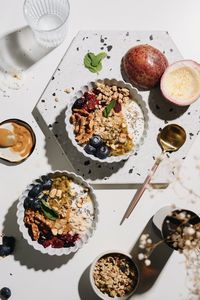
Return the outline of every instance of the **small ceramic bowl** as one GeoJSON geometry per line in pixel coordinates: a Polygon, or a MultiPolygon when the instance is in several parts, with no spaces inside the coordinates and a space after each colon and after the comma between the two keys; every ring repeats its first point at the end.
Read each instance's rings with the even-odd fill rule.
{"type": "MultiPolygon", "coordinates": [[[[82,177],[76,175],[76,174],[65,171],[55,171],[54,173],[50,173],[42,176],[34,181],[29,185],[27,187],[20,197],[17,207],[17,220],[19,228],[22,233],[23,237],[27,240],[28,244],[32,246],[37,250],[44,254],[55,255],[59,256],[63,255],[67,255],[73,252],[75,252],[83,246],[93,234],[94,230],[96,229],[96,225],[98,220],[98,206],[96,201],[96,197],[92,188],[82,177]],[[56,248],[50,245],[45,248],[38,240],[33,240],[30,234],[29,235],[29,230],[24,221],[25,211],[24,204],[25,206],[25,200],[28,196],[31,197],[29,193],[35,185],[41,184],[46,176],[49,178],[56,178],[60,177],[65,176],[69,179],[74,183],[73,190],[79,193],[80,197],[84,193],[83,189],[86,188],[91,201],[87,202],[86,200],[85,204],[78,206],[77,202],[73,202],[76,200],[74,195],[70,194],[72,198],[72,202],[71,207],[73,206],[74,211],[74,206],[78,207],[78,216],[83,213],[86,213],[85,219],[89,218],[91,221],[89,226],[82,232],[78,233],[79,237],[71,246],[56,248]]],[[[43,206],[42,207],[41,215],[42,212],[45,217],[45,220],[49,220],[48,216],[44,215],[43,206]]],[[[40,194],[34,198],[40,199],[40,194]]],[[[44,234],[40,232],[40,237],[44,234]]],[[[54,196],[53,199],[57,199],[54,196]]],[[[58,199],[54,201],[59,201],[58,199]]],[[[50,199],[51,197],[49,192],[50,199]]],[[[44,223],[41,223],[39,226],[44,223]]],[[[52,190],[50,187],[50,191],[52,190]]],[[[51,230],[48,231],[52,232],[51,230]]],[[[71,217],[71,211],[70,214],[71,217]]]]}
{"type": "Polygon", "coordinates": [[[131,110],[132,114],[136,115],[134,122],[130,121],[134,138],[134,146],[132,150],[123,155],[115,156],[109,156],[104,159],[101,159],[94,155],[89,154],[85,151],[83,146],[82,146],[76,141],[74,131],[74,126],[70,122],[70,118],[72,114],[72,107],[75,101],[83,96],[85,92],[92,91],[96,86],[96,82],[90,82],[85,86],[82,87],[71,100],[67,108],[65,115],[65,119],[66,131],[74,147],[85,156],[93,160],[103,163],[111,163],[118,162],[123,160],[127,160],[130,156],[136,152],[143,143],[145,138],[147,134],[148,126],[148,112],[146,104],[142,98],[142,96],[138,93],[137,89],[132,87],[131,85],[126,83],[122,81],[118,81],[114,79],[106,79],[101,80],[97,80],[97,82],[107,84],[105,85],[113,86],[113,85],[118,87],[128,89],[130,92],[130,97],[133,101],[131,110]]]}
{"type": "Polygon", "coordinates": [[[32,128],[29,124],[22,120],[16,119],[7,119],[0,123],[0,129],[7,130],[8,130],[12,133],[15,134],[15,130],[14,126],[17,126],[23,128],[28,131],[30,136],[28,140],[29,144],[25,144],[20,150],[22,151],[17,150],[19,149],[18,144],[16,148],[15,145],[12,147],[0,147],[0,158],[11,163],[21,163],[31,155],[35,148],[36,142],[36,137],[32,128]]]}
{"type": "MultiPolygon", "coordinates": [[[[92,264],[90,268],[90,283],[93,289],[97,296],[104,300],[109,300],[113,299],[118,300],[128,300],[135,291],[138,285],[139,281],[139,272],[137,266],[130,255],[131,254],[126,253],[116,250],[112,250],[103,253],[96,257],[92,264]],[[131,291],[123,296],[117,296],[113,297],[108,295],[108,293],[104,293],[99,289],[95,283],[94,276],[95,267],[100,259],[104,258],[108,258],[106,257],[117,257],[125,259],[128,263],[135,275],[135,278],[131,291]]],[[[120,269],[124,272],[126,270],[120,269]]],[[[107,282],[110,279],[106,279],[107,282]]]]}
{"type": "Polygon", "coordinates": [[[159,229],[163,238],[163,239],[168,246],[174,250],[184,250],[178,246],[174,246],[174,242],[170,240],[170,234],[171,236],[172,232],[176,232],[177,227],[181,225],[182,221],[175,218],[174,216],[178,213],[178,214],[182,213],[186,215],[191,216],[191,220],[187,223],[184,224],[187,225],[195,225],[200,223],[200,218],[195,212],[185,209],[175,208],[171,206],[166,206],[162,208],[154,215],[153,220],[154,225],[159,229]]]}

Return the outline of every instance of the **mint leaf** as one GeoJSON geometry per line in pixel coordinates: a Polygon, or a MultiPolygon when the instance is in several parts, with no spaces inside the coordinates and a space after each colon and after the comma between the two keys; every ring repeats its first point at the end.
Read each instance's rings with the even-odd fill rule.
{"type": "Polygon", "coordinates": [[[88,68],[91,66],[91,60],[89,54],[89,53],[85,55],[84,60],[84,65],[87,69],[88,68]]]}
{"type": "Polygon", "coordinates": [[[96,67],[98,65],[99,61],[100,60],[97,60],[95,55],[93,54],[95,53],[88,53],[88,55],[91,61],[91,65],[94,67],[96,67]]]}
{"type": "Polygon", "coordinates": [[[96,67],[100,64],[102,59],[103,59],[108,55],[104,52],[100,52],[99,54],[95,55],[93,53],[89,53],[91,54],[90,56],[92,63],[92,65],[96,67]]]}
{"type": "Polygon", "coordinates": [[[100,53],[96,55],[96,59],[100,60],[99,61],[99,62],[103,59],[107,57],[107,53],[105,52],[100,52],[100,53]]]}
{"type": "Polygon", "coordinates": [[[99,54],[95,55],[94,53],[90,52],[86,54],[84,58],[84,66],[91,72],[96,73],[100,71],[101,71],[102,67],[102,62],[101,64],[102,59],[103,59],[108,55],[104,52],[100,52],[99,54]]]}
{"type": "Polygon", "coordinates": [[[116,104],[116,100],[112,100],[105,108],[103,111],[103,116],[107,118],[108,118],[109,115],[111,111],[115,106],[116,104]]]}
{"type": "Polygon", "coordinates": [[[55,220],[59,217],[58,216],[57,212],[49,207],[48,203],[44,200],[42,198],[41,203],[42,201],[42,206],[41,208],[45,216],[49,219],[54,221],[55,220]]]}

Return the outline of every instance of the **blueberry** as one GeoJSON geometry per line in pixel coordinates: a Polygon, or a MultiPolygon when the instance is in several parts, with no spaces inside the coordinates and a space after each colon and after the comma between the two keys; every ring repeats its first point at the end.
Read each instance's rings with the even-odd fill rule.
{"type": "Polygon", "coordinates": [[[12,251],[11,247],[4,245],[0,245],[0,256],[2,256],[2,257],[10,255],[12,252],[12,251]]]}
{"type": "Polygon", "coordinates": [[[11,290],[7,287],[3,287],[0,291],[0,295],[4,297],[6,299],[10,298],[11,294],[11,290]]]}
{"type": "Polygon", "coordinates": [[[52,185],[52,181],[50,178],[48,179],[47,180],[43,182],[43,189],[48,189],[48,191],[51,187],[52,185]]]}
{"type": "Polygon", "coordinates": [[[83,98],[78,98],[74,103],[72,107],[72,109],[81,109],[85,103],[85,99],[83,98]]]}
{"type": "Polygon", "coordinates": [[[28,195],[29,197],[33,197],[38,196],[38,195],[43,189],[42,185],[40,184],[36,184],[38,185],[34,185],[33,188],[29,191],[28,195]]]}
{"type": "Polygon", "coordinates": [[[41,208],[41,201],[38,199],[37,199],[33,202],[32,207],[35,211],[42,209],[41,208]]]}
{"type": "Polygon", "coordinates": [[[96,148],[89,144],[86,144],[85,148],[84,149],[86,153],[90,154],[95,155],[96,151],[96,148]]]}
{"type": "Polygon", "coordinates": [[[102,145],[98,148],[97,147],[96,155],[98,158],[103,159],[107,158],[109,156],[110,152],[109,147],[108,149],[107,145],[104,144],[102,145]]]}
{"type": "Polygon", "coordinates": [[[91,145],[96,148],[98,148],[101,144],[102,146],[102,140],[100,136],[96,135],[94,135],[90,140],[90,145],[91,145]]]}
{"type": "Polygon", "coordinates": [[[15,246],[15,238],[11,236],[3,236],[3,245],[10,247],[10,248],[13,253],[15,246]]]}
{"type": "Polygon", "coordinates": [[[33,207],[34,199],[31,197],[26,197],[24,201],[24,207],[25,209],[32,208],[33,207]]]}

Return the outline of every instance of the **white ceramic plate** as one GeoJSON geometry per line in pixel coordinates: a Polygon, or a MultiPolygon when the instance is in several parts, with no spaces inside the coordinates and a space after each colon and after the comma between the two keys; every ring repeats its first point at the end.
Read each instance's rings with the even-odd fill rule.
{"type": "Polygon", "coordinates": [[[70,117],[72,113],[72,107],[76,99],[82,97],[85,92],[93,90],[95,87],[95,82],[90,82],[85,86],[82,87],[71,100],[66,110],[65,117],[65,121],[66,129],[68,136],[72,142],[72,143],[77,149],[80,152],[85,156],[93,160],[98,161],[102,163],[112,163],[117,162],[128,159],[131,155],[138,151],[139,146],[143,143],[145,138],[147,134],[148,124],[148,111],[146,105],[141,96],[138,92],[136,88],[134,88],[129,84],[122,81],[118,81],[114,79],[105,79],[97,81],[103,83],[110,85],[115,85],[119,87],[129,89],[130,93],[130,98],[133,99],[133,105],[134,113],[136,112],[138,117],[135,123],[131,125],[134,133],[134,144],[135,146],[133,150],[123,155],[117,156],[110,156],[105,159],[100,159],[93,155],[86,153],[83,146],[79,145],[75,139],[74,129],[73,124],[70,123],[70,117]]]}
{"type": "Polygon", "coordinates": [[[36,241],[32,240],[28,232],[28,228],[24,225],[24,214],[25,210],[23,205],[25,199],[32,188],[34,184],[39,184],[35,179],[30,185],[28,185],[26,189],[19,198],[19,201],[17,207],[17,220],[19,228],[22,233],[23,237],[27,240],[28,244],[32,246],[37,250],[44,254],[55,255],[59,256],[63,255],[67,255],[73,252],[75,252],[83,246],[88,240],[92,235],[95,229],[96,229],[96,225],[98,220],[98,206],[96,201],[96,197],[92,188],[82,177],[76,175],[76,174],[65,171],[56,171],[53,173],[45,174],[50,177],[55,176],[66,176],[71,179],[76,183],[88,188],[89,190],[89,194],[91,198],[93,206],[93,213],[94,217],[93,219],[92,226],[84,233],[80,237],[75,243],[74,247],[62,248],[53,248],[50,246],[45,248],[40,244],[36,241]]]}

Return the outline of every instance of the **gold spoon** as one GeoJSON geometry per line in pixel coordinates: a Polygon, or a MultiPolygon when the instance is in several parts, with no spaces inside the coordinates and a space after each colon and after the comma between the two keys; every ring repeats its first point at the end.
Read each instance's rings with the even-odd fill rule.
{"type": "Polygon", "coordinates": [[[142,185],[137,191],[132,200],[124,215],[120,224],[121,225],[122,224],[124,220],[128,218],[139,201],[141,197],[146,189],[152,178],[160,163],[163,159],[166,152],[174,152],[180,149],[185,142],[186,140],[186,133],[184,129],[180,126],[176,124],[171,124],[166,126],[165,126],[158,135],[157,140],[162,149],[162,153],[161,154],[156,160],[153,166],[142,185]]]}

